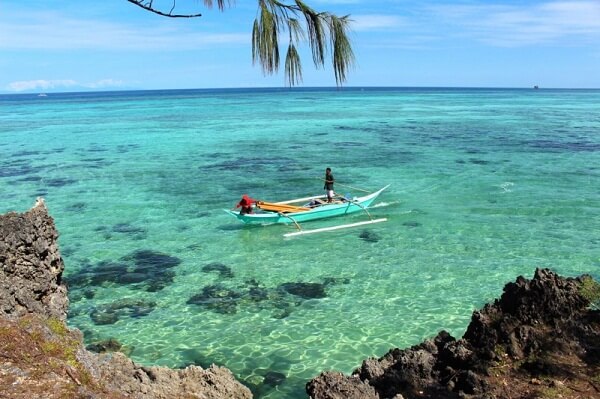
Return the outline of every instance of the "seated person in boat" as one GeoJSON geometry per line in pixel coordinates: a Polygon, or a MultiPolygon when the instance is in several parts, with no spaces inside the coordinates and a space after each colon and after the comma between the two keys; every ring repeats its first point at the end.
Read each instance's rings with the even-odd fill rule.
{"type": "Polygon", "coordinates": [[[316,198],[312,200],[308,203],[308,207],[310,208],[313,208],[322,205],[324,203],[323,201],[317,198],[316,198]]]}
{"type": "Polygon", "coordinates": [[[253,205],[257,203],[257,202],[258,201],[247,196],[249,195],[244,194],[241,199],[238,203],[235,208],[240,208],[241,206],[240,214],[249,214],[253,213],[253,205]]]}

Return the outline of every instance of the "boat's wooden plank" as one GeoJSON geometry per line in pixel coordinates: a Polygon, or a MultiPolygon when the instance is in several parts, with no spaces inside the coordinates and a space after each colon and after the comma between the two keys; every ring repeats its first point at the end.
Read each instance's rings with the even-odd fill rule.
{"type": "Polygon", "coordinates": [[[292,237],[302,235],[317,233],[321,232],[332,231],[341,229],[355,227],[370,224],[383,222],[387,221],[387,218],[382,218],[360,222],[348,224],[322,228],[309,230],[303,230],[284,234],[284,237],[292,237]]]}
{"type": "Polygon", "coordinates": [[[311,209],[309,208],[296,206],[277,203],[261,202],[263,201],[257,203],[257,206],[261,209],[266,211],[281,212],[297,212],[308,211],[311,209]]]}

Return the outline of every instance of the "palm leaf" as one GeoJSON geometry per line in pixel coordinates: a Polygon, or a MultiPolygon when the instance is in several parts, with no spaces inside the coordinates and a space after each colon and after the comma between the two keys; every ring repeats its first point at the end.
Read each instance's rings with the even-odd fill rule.
{"type": "Polygon", "coordinates": [[[301,61],[298,53],[295,46],[291,42],[286,55],[285,70],[285,76],[289,86],[293,86],[299,84],[302,80],[302,74],[301,61]]]}
{"type": "MultiPolygon", "coordinates": [[[[227,6],[231,7],[234,2],[235,4],[235,0],[217,0],[216,2],[219,9],[219,10],[223,11],[225,8],[225,3],[227,3],[227,6]]],[[[211,8],[213,7],[214,1],[212,0],[204,0],[204,3],[206,7],[211,8]]]]}
{"type": "Polygon", "coordinates": [[[338,17],[330,14],[330,34],[331,46],[333,50],[333,67],[337,84],[338,86],[345,82],[348,69],[354,65],[354,55],[348,36],[348,27],[350,20],[348,16],[338,17]]]}
{"type": "Polygon", "coordinates": [[[300,0],[296,0],[295,2],[299,10],[305,18],[307,30],[309,45],[311,49],[314,63],[317,67],[324,65],[325,55],[326,51],[325,36],[326,32],[323,25],[323,16],[326,14],[317,13],[300,0]]]}
{"type": "Polygon", "coordinates": [[[260,14],[254,23],[253,27],[252,42],[253,62],[260,62],[264,74],[272,74],[279,69],[278,25],[276,15],[272,13],[267,4],[268,0],[260,0],[260,14]]]}

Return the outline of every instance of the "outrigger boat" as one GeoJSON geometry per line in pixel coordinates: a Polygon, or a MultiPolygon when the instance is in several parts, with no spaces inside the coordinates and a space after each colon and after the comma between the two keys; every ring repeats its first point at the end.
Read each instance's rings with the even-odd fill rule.
{"type": "Polygon", "coordinates": [[[367,209],[383,191],[389,187],[388,185],[379,190],[361,197],[348,198],[342,197],[336,197],[333,202],[329,203],[325,200],[326,196],[322,195],[279,202],[272,202],[256,201],[255,212],[251,213],[246,213],[230,210],[224,210],[239,220],[247,224],[293,224],[298,228],[296,232],[284,234],[285,237],[335,230],[386,221],[388,218],[373,219],[367,209]],[[360,222],[310,230],[302,230],[300,223],[313,220],[328,218],[359,212],[363,211],[369,216],[369,220],[360,222]]]}

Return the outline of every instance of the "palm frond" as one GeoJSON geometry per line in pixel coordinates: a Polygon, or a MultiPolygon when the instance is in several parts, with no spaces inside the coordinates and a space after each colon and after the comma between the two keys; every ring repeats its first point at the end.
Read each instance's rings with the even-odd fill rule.
{"type": "Polygon", "coordinates": [[[350,21],[349,16],[339,17],[330,14],[329,21],[331,46],[333,54],[333,67],[337,86],[341,85],[346,79],[347,73],[349,68],[354,66],[355,57],[348,37],[349,23],[350,21]]]}
{"type": "Polygon", "coordinates": [[[290,43],[286,56],[285,67],[285,76],[289,86],[293,86],[299,84],[302,80],[302,72],[301,61],[298,53],[293,43],[290,43]]]}
{"type": "Polygon", "coordinates": [[[326,31],[323,25],[323,15],[325,14],[318,13],[309,7],[303,2],[300,0],[296,0],[295,3],[299,10],[305,18],[309,45],[311,49],[314,63],[316,67],[320,67],[324,65],[326,50],[326,31]]]}
{"type": "Polygon", "coordinates": [[[267,0],[260,0],[260,14],[254,23],[252,36],[253,62],[260,62],[264,74],[273,74],[279,67],[278,26],[277,17],[271,11],[266,3],[267,0]]]}
{"type": "MultiPolygon", "coordinates": [[[[226,6],[231,7],[235,2],[235,0],[216,0],[217,5],[219,9],[219,10],[224,11],[224,10],[226,6]]],[[[211,0],[204,0],[205,7],[212,8],[215,1],[211,0]]]]}
{"type": "Polygon", "coordinates": [[[297,43],[297,42],[305,40],[306,37],[300,21],[294,18],[290,18],[287,22],[290,36],[290,42],[292,42],[297,43]]]}

